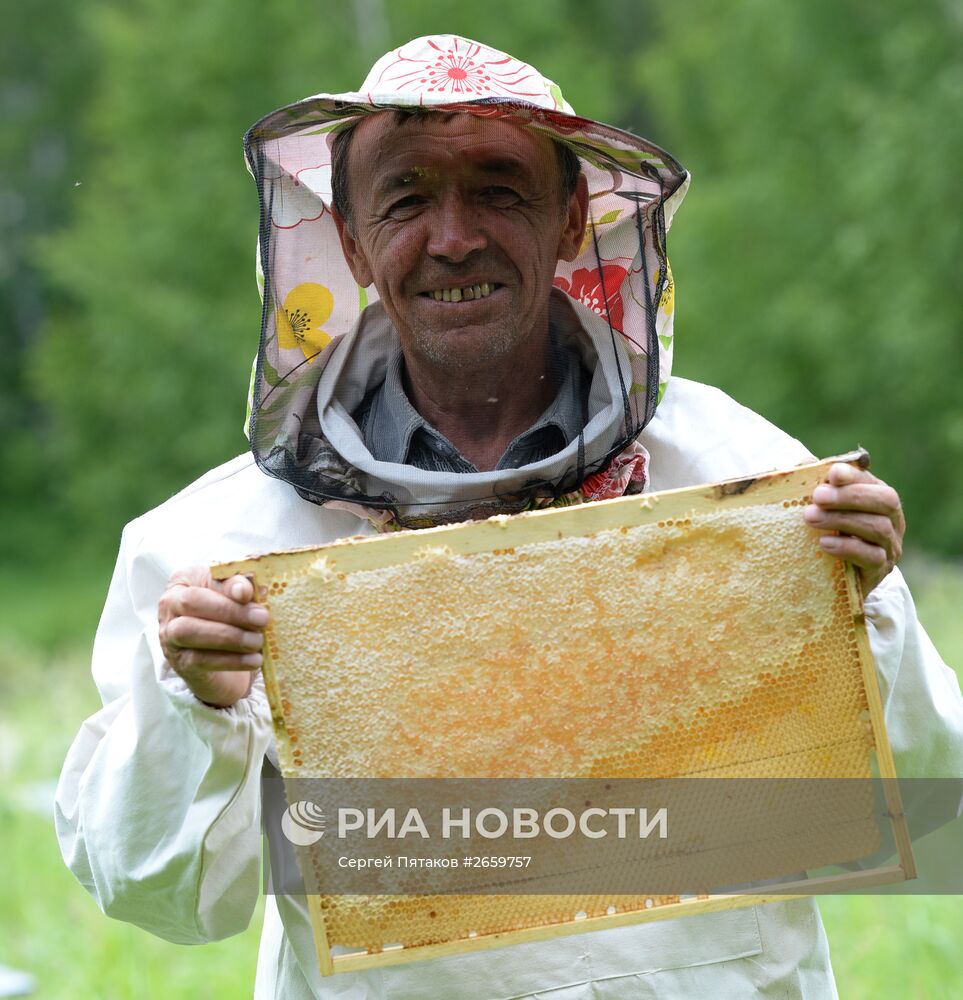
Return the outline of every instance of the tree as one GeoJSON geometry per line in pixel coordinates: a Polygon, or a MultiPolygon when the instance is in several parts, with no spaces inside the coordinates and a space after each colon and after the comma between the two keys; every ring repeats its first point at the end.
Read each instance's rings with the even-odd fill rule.
{"type": "Polygon", "coordinates": [[[4,383],[0,403],[0,463],[5,473],[1,512],[7,543],[22,532],[38,493],[46,492],[52,470],[41,461],[38,435],[47,418],[31,389],[27,362],[29,347],[47,317],[52,288],[32,255],[33,239],[62,225],[76,199],[85,150],[78,115],[88,92],[93,66],[91,48],[78,5],[59,0],[49,0],[43,20],[24,4],[5,10],[4,29],[0,42],[0,96],[5,124],[0,136],[0,305],[0,348],[4,361],[4,383]],[[49,23],[58,24],[58,32],[49,32],[49,23]]]}
{"type": "Polygon", "coordinates": [[[70,224],[45,242],[42,262],[57,305],[33,349],[33,367],[47,416],[45,447],[58,492],[99,537],[245,446],[240,430],[249,365],[257,344],[259,308],[251,275],[257,216],[254,188],[240,162],[240,136],[257,116],[310,92],[353,89],[384,46],[442,29],[478,38],[530,61],[556,80],[580,112],[646,133],[692,168],[696,182],[668,242],[679,287],[676,371],[722,386],[826,455],[862,442],[873,452],[875,469],[903,492],[914,541],[948,552],[963,552],[963,523],[955,513],[963,476],[963,419],[956,400],[963,306],[952,292],[963,236],[953,222],[963,130],[959,116],[961,23],[948,6],[911,8],[892,0],[874,6],[819,0],[798,7],[696,0],[648,10],[630,1],[547,0],[534,6],[501,0],[476,8],[412,0],[404,5],[362,0],[307,14],[305,8],[212,0],[207,3],[97,0],[87,7],[97,71],[82,122],[89,158],[70,224]]]}
{"type": "MultiPolygon", "coordinates": [[[[358,87],[385,39],[393,45],[440,29],[437,5],[417,0],[403,7],[366,0],[307,16],[303,7],[266,8],[255,3],[218,0],[199,5],[180,0],[143,0],[128,7],[103,0],[88,8],[99,75],[83,121],[92,152],[71,222],[43,245],[42,261],[61,302],[33,349],[33,368],[50,420],[45,446],[61,473],[57,483],[70,507],[102,544],[128,518],[158,502],[202,472],[247,447],[240,430],[249,369],[258,341],[260,309],[252,276],[257,219],[256,193],[240,159],[240,136],[254,120],[275,107],[319,90],[340,91],[358,87]]],[[[492,44],[516,51],[562,77],[580,47],[565,18],[573,4],[551,0],[537,9],[501,0],[499,17],[488,7],[446,18],[445,30],[482,35],[492,44]]],[[[614,74],[594,72],[603,63],[591,60],[584,76],[583,104],[602,106],[610,94],[614,74]]]]}
{"type": "Polygon", "coordinates": [[[665,9],[658,26],[661,42],[636,54],[635,76],[657,99],[660,138],[694,172],[693,189],[669,240],[679,291],[676,372],[713,382],[801,438],[819,455],[833,454],[861,442],[872,451],[875,471],[900,490],[907,510],[911,542],[946,552],[963,552],[963,521],[958,514],[963,484],[963,411],[959,405],[963,328],[963,303],[955,291],[963,243],[958,217],[963,136],[959,107],[963,89],[963,21],[949,5],[841,4],[828,0],[775,8],[759,0],[733,4],[694,0],[665,9]]]}

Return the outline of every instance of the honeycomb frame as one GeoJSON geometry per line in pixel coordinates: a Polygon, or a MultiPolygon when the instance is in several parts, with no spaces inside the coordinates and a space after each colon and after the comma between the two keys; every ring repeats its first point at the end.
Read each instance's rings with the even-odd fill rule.
{"type": "MultiPolygon", "coordinates": [[[[863,450],[791,469],[712,484],[393,534],[364,537],[215,565],[215,578],[251,573],[273,619],[266,632],[264,671],[282,777],[544,777],[538,762],[559,764],[552,777],[780,776],[807,777],[868,777],[873,756],[880,778],[896,778],[855,568],[824,555],[800,513],[834,461],[869,466],[863,450]],[[771,589],[781,607],[800,601],[779,632],[790,634],[810,601],[831,611],[835,624],[819,634],[846,694],[831,685],[814,684],[809,716],[850,734],[827,749],[825,726],[773,745],[773,729],[746,721],[761,703],[784,731],[792,709],[779,684],[792,673],[789,665],[737,676],[738,641],[724,628],[712,650],[728,668],[705,679],[705,670],[672,679],[676,689],[696,690],[699,706],[666,701],[660,717],[674,722],[648,734],[644,750],[608,745],[603,753],[558,733],[513,759],[492,731],[513,707],[493,704],[462,750],[439,759],[452,739],[432,740],[431,723],[442,727],[466,660],[437,655],[458,638],[471,647],[457,619],[459,608],[439,605],[439,581],[455,567],[477,588],[512,586],[515,579],[536,579],[541,563],[568,572],[573,607],[598,612],[598,580],[589,572],[571,575],[587,559],[622,560],[645,540],[633,566],[648,553],[650,573],[673,562],[667,552],[700,553],[726,618],[739,615],[740,590],[748,581],[771,589]],[[405,712],[396,683],[372,683],[351,666],[365,648],[363,630],[352,640],[343,619],[307,636],[288,612],[321,594],[336,608],[338,599],[354,600],[377,615],[390,607],[400,581],[410,603],[420,587],[445,624],[431,627],[441,644],[430,664],[445,682],[436,698],[422,691],[401,727],[407,734],[420,725],[432,768],[425,770],[407,746],[387,745],[386,729],[359,740],[354,722],[375,703],[389,723],[405,712]],[[318,706],[310,678],[295,667],[306,655],[314,666],[334,649],[340,650],[339,687],[318,706]],[[787,559],[781,573],[764,579],[745,540],[761,535],[787,559]],[[727,739],[720,757],[718,732],[744,734],[727,739]],[[736,538],[730,528],[740,519],[750,526],[736,538]],[[718,758],[707,772],[707,753],[718,758]]],[[[636,923],[914,878],[916,872],[896,782],[884,781],[884,794],[898,852],[897,864],[794,882],[785,880],[761,894],[678,896],[489,896],[451,896],[381,897],[307,896],[307,902],[322,975],[356,970],[636,923]],[[335,946],[361,949],[333,955],[335,946]],[[489,922],[473,917],[484,908],[489,922]]],[[[586,709],[586,678],[598,683],[582,656],[551,659],[552,678],[560,672],[581,694],[564,709],[575,716],[586,709]]],[[[501,666],[531,655],[538,616],[520,615],[511,647],[499,653],[501,666]]],[[[673,662],[705,663],[705,627],[684,636],[697,649],[679,654],[679,631],[670,634],[673,662]]],[[[399,626],[382,659],[397,657],[414,635],[399,626]]],[[[605,690],[588,709],[599,724],[613,723],[602,705],[618,695],[605,690]]],[[[815,645],[795,637],[793,665],[802,670],[815,645]]],[[[299,865],[311,865],[310,852],[298,848],[299,865]]],[[[692,613],[702,610],[697,592],[692,613]]]]}

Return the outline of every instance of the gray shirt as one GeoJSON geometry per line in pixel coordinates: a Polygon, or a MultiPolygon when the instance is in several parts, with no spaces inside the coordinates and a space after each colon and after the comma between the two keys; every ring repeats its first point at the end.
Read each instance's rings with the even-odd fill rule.
{"type": "MultiPolygon", "coordinates": [[[[354,416],[366,446],[374,458],[381,461],[412,465],[426,471],[472,473],[480,471],[459,452],[453,444],[422,417],[408,399],[403,386],[403,358],[400,348],[389,362],[384,382],[369,393],[354,416]]],[[[512,441],[496,465],[496,469],[518,468],[544,459],[558,452],[581,433],[586,423],[590,378],[577,352],[569,347],[555,351],[551,373],[559,387],[554,399],[535,424],[512,441]]]]}

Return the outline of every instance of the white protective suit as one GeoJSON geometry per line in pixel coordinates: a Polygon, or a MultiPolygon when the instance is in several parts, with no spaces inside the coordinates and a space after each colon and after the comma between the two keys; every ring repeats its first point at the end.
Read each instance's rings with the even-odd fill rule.
{"type": "MultiPolygon", "coordinates": [[[[240,558],[251,552],[316,544],[374,530],[366,521],[347,511],[329,511],[300,498],[290,486],[265,476],[246,454],[212,471],[165,504],[128,525],[94,649],[93,673],[106,706],[84,724],[67,757],[57,794],[57,829],[66,862],[108,915],[136,923],[174,942],[199,943],[237,933],[248,924],[260,887],[259,780],[266,753],[273,753],[270,716],[262,684],[232,708],[217,711],[198,702],[164,661],[157,637],[157,603],[171,571],[186,564],[240,558]]],[[[723,997],[827,998],[835,995],[826,940],[814,901],[803,900],[594,933],[328,979],[320,979],[306,911],[294,898],[269,898],[258,966],[257,998],[458,998],[482,1000],[535,997],[557,1000],[723,997]]],[[[954,674],[943,664],[916,619],[912,599],[896,570],[866,600],[867,625],[881,683],[888,729],[900,773],[935,777],[963,774],[963,700],[954,674]]],[[[659,410],[641,438],[651,456],[651,489],[679,487],[792,465],[810,457],[802,445],[716,389],[674,377],[659,410]]]]}
{"type": "MultiPolygon", "coordinates": [[[[182,566],[240,559],[253,553],[319,544],[377,530],[363,511],[323,506],[302,497],[292,484],[265,474],[249,453],[213,470],[163,505],[128,524],[94,648],[93,673],[105,706],[84,723],[68,754],[57,791],[56,828],[66,863],[108,915],[137,924],[173,942],[200,943],[236,934],[248,925],[261,886],[260,778],[274,754],[269,710],[261,681],[232,708],[217,710],[200,703],[165,661],[158,640],[157,605],[171,571],[182,566]]],[[[268,898],[254,995],[281,1000],[317,998],[435,1000],[627,1000],[631,998],[824,998],[836,996],[825,937],[814,900],[800,900],[627,927],[321,979],[304,901],[284,896],[268,898]]],[[[917,621],[910,595],[896,570],[866,600],[867,626],[878,669],[889,733],[900,774],[933,777],[963,775],[963,701],[956,678],[940,659],[917,621]]],[[[647,490],[681,487],[791,466],[812,458],[801,444],[717,390],[666,374],[663,399],[638,439],[649,453],[647,490]]],[[[359,437],[344,420],[328,436],[334,448],[358,453],[359,437]]],[[[612,355],[598,359],[609,377],[618,360],[612,355]]]]}

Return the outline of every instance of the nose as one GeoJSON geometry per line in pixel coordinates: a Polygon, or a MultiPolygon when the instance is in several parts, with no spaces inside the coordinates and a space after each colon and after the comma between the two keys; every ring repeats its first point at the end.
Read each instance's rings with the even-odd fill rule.
{"type": "Polygon", "coordinates": [[[487,247],[487,239],[481,226],[476,207],[457,191],[450,191],[433,206],[428,219],[429,228],[427,250],[430,256],[452,263],[460,263],[473,253],[487,247]]]}

